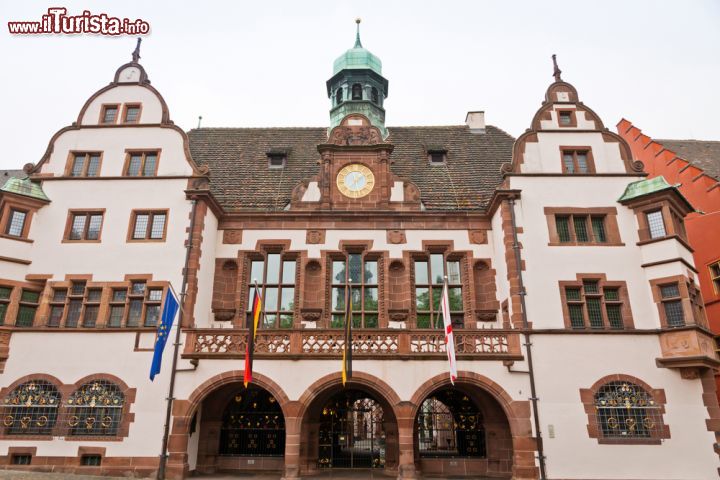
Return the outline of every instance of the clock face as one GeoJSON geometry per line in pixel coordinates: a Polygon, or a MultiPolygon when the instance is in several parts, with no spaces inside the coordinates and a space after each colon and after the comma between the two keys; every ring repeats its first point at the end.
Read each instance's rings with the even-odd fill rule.
{"type": "Polygon", "coordinates": [[[350,164],[341,169],[337,177],[337,185],[340,192],[344,195],[350,198],[360,198],[366,196],[373,190],[375,182],[374,175],[368,167],[360,164],[350,164]]]}

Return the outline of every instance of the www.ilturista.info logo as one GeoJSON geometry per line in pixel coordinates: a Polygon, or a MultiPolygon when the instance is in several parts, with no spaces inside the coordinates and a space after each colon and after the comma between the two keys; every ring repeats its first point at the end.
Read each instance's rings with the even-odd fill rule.
{"type": "Polygon", "coordinates": [[[110,35],[136,35],[149,33],[150,27],[149,23],[141,19],[132,20],[125,18],[111,17],[104,13],[94,14],[87,10],[80,15],[67,15],[67,8],[54,7],[47,10],[47,14],[42,16],[40,21],[8,21],[8,27],[10,34],[28,35],[39,34],[87,34],[110,35]]]}

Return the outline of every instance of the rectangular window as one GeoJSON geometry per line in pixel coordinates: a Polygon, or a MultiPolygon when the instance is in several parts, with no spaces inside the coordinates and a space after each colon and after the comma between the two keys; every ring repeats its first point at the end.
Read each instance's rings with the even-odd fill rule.
{"type": "Polygon", "coordinates": [[[607,243],[606,226],[606,215],[555,215],[555,222],[558,238],[561,243],[591,243],[595,244],[602,243],[607,243]]]}
{"type": "Polygon", "coordinates": [[[351,295],[352,307],[352,314],[353,328],[378,328],[378,259],[366,256],[359,252],[352,252],[347,254],[347,258],[337,258],[332,260],[332,315],[331,328],[343,328],[345,324],[346,306],[346,301],[351,295]]]}
{"type": "Polygon", "coordinates": [[[116,122],[119,105],[105,105],[102,107],[101,118],[101,124],[115,124],[116,122]]]}
{"type": "Polygon", "coordinates": [[[4,325],[7,313],[9,307],[10,299],[12,291],[12,287],[0,286],[0,325],[4,325]]]}
{"type": "Polygon", "coordinates": [[[81,319],[83,308],[83,301],[85,296],[86,286],[86,281],[73,281],[67,296],[67,314],[65,320],[65,327],[70,328],[76,328],[79,324],[81,319]]]}
{"type": "Polygon", "coordinates": [[[113,289],[110,305],[110,311],[107,326],[113,328],[117,328],[121,327],[125,316],[127,293],[127,289],[113,289]]]}
{"type": "Polygon", "coordinates": [[[620,292],[621,287],[617,286],[617,281],[612,285],[605,285],[602,281],[594,279],[585,279],[579,284],[573,284],[564,287],[564,295],[569,317],[569,326],[574,329],[583,329],[587,328],[596,329],[625,329],[622,312],[623,302],[620,292]]]}
{"type": "Polygon", "coordinates": [[[50,313],[47,325],[50,327],[58,327],[61,325],[63,316],[64,316],[68,290],[64,288],[57,288],[53,290],[53,295],[50,304],[50,313]]]}
{"type": "Polygon", "coordinates": [[[103,220],[103,212],[82,212],[70,211],[70,221],[69,230],[66,237],[67,241],[99,241],[103,220]]]}
{"type": "Polygon", "coordinates": [[[437,150],[435,151],[428,151],[428,157],[430,165],[442,165],[446,163],[447,159],[447,152],[444,150],[437,150]]]}
{"type": "Polygon", "coordinates": [[[11,458],[11,464],[14,465],[31,465],[32,455],[28,454],[13,454],[11,458]]]}
{"type": "Polygon", "coordinates": [[[280,154],[268,153],[268,167],[271,169],[281,169],[285,166],[287,158],[286,154],[280,154]]]}
{"type": "Polygon", "coordinates": [[[23,289],[21,295],[20,303],[16,320],[15,325],[19,327],[32,327],[34,323],[35,317],[39,302],[40,296],[40,292],[23,289]]]}
{"type": "Polygon", "coordinates": [[[132,152],[128,153],[124,175],[127,176],[144,176],[142,177],[156,176],[158,163],[158,151],[149,151],[147,152],[132,152]]]}
{"type": "Polygon", "coordinates": [[[662,305],[665,315],[666,322],[669,327],[680,327],[685,325],[685,319],[683,306],[678,283],[673,283],[660,286],[660,293],[662,305]]]}
{"type": "Polygon", "coordinates": [[[139,104],[134,104],[132,105],[126,104],[124,108],[124,114],[123,123],[138,123],[140,115],[141,107],[139,104]]]}
{"type": "Polygon", "coordinates": [[[649,234],[651,239],[661,238],[667,236],[663,217],[661,209],[655,211],[646,213],[647,222],[648,224],[649,234]]]}
{"type": "Polygon", "coordinates": [[[80,152],[72,154],[68,174],[73,177],[95,177],[99,174],[101,159],[101,154],[96,152],[80,152]]]}
{"type": "Polygon", "coordinates": [[[710,275],[711,281],[713,285],[715,293],[720,295],[720,261],[719,261],[709,265],[710,275]]]}
{"type": "Polygon", "coordinates": [[[82,326],[85,328],[95,328],[97,321],[102,293],[102,289],[96,288],[88,288],[85,300],[83,320],[82,326]]]}
{"type": "Polygon", "coordinates": [[[144,327],[153,327],[157,326],[160,317],[161,303],[163,292],[163,288],[148,288],[146,296],[145,306],[144,327]]]}
{"type": "Polygon", "coordinates": [[[559,124],[561,127],[574,126],[573,117],[573,112],[571,111],[560,111],[558,112],[559,124]]]}
{"type": "Polygon", "coordinates": [[[26,218],[28,213],[20,210],[11,209],[5,232],[7,235],[17,237],[22,237],[24,231],[26,218]]]}
{"type": "Polygon", "coordinates": [[[167,211],[133,211],[132,216],[130,240],[154,240],[161,241],[165,240],[167,217],[167,211]]]}
{"type": "Polygon", "coordinates": [[[143,307],[146,288],[146,282],[135,281],[131,283],[129,295],[127,326],[130,327],[139,327],[143,314],[143,307]]]}
{"type": "Polygon", "coordinates": [[[462,290],[461,269],[460,259],[445,260],[443,253],[431,253],[428,259],[418,259],[414,261],[415,279],[415,287],[417,328],[444,328],[440,308],[444,280],[446,276],[448,282],[449,306],[453,325],[462,328],[464,321],[464,314],[462,290]]]}
{"type": "Polygon", "coordinates": [[[564,149],[562,152],[562,165],[564,173],[573,174],[579,174],[594,173],[590,159],[590,151],[585,149],[581,150],[574,150],[564,149]]]}
{"type": "Polygon", "coordinates": [[[280,253],[268,253],[264,259],[258,258],[251,261],[250,277],[248,279],[247,325],[249,329],[253,321],[252,312],[256,281],[263,300],[263,312],[259,320],[259,328],[293,328],[295,297],[295,281],[297,262],[294,258],[285,257],[280,253]]]}

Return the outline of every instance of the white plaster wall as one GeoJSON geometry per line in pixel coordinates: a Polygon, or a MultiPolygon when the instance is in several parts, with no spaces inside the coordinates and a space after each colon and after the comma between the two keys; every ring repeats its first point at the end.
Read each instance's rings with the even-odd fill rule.
{"type": "MultiPolygon", "coordinates": [[[[32,243],[16,240],[12,240],[8,238],[0,238],[0,256],[24,260],[32,261],[32,243]]],[[[28,269],[27,265],[4,261],[0,259],[0,278],[19,280],[23,280],[28,269]]],[[[37,230],[33,231],[34,222],[34,215],[28,238],[33,239],[37,230]]]]}
{"type": "Polygon", "coordinates": [[[604,142],[601,132],[539,132],[538,136],[538,142],[526,142],[525,147],[525,153],[523,157],[523,162],[520,166],[523,173],[562,173],[562,159],[560,146],[587,146],[591,147],[594,162],[597,173],[625,173],[625,165],[620,154],[619,142],[604,142]]]}
{"type": "Polygon", "coordinates": [[[616,202],[632,178],[624,177],[588,177],[562,178],[563,188],[557,188],[558,179],[551,177],[511,177],[511,187],[522,190],[521,198],[516,204],[516,215],[518,226],[522,226],[525,233],[518,235],[523,246],[522,256],[527,265],[523,277],[527,293],[526,301],[529,314],[535,328],[564,328],[559,285],[560,280],[576,280],[576,273],[606,273],[609,281],[626,281],[628,290],[635,328],[659,328],[658,314],[644,270],[640,268],[641,260],[640,247],[636,246],[638,228],[634,212],[616,202]],[[549,234],[544,207],[560,207],[564,206],[580,208],[601,207],[616,207],[618,212],[617,218],[621,239],[625,246],[589,247],[583,246],[548,246],[549,234]]]}
{"type": "Polygon", "coordinates": [[[108,127],[93,129],[70,130],[61,134],[56,140],[53,151],[48,161],[41,166],[41,173],[63,176],[70,151],[98,151],[103,152],[100,176],[122,176],[126,157],[126,149],[134,149],[161,150],[158,160],[157,176],[180,175],[192,175],[192,169],[186,159],[183,147],[183,138],[180,132],[171,128],[152,127],[148,128],[138,127],[128,127],[116,128],[108,127]]]}
{"type": "MultiPolygon", "coordinates": [[[[641,263],[644,264],[665,260],[677,258],[682,258],[690,264],[694,264],[693,254],[687,248],[674,238],[669,238],[664,240],[643,245],[640,247],[641,257],[641,263]]],[[[678,268],[681,268],[681,271],[688,269],[678,262],[678,268]]]]}
{"type": "Polygon", "coordinates": [[[213,212],[208,209],[205,219],[205,226],[202,234],[203,240],[201,248],[200,267],[198,273],[198,296],[196,300],[195,308],[194,312],[195,324],[200,327],[206,327],[210,325],[213,316],[211,310],[211,304],[214,278],[216,253],[215,250],[217,242],[218,230],[218,221],[213,212]]]}
{"type": "MultiPolygon", "coordinates": [[[[0,259],[0,278],[21,281],[25,281],[25,276],[28,271],[28,267],[29,266],[6,261],[0,259]]],[[[0,251],[2,251],[1,247],[0,251]]]]}
{"type": "Polygon", "coordinates": [[[702,400],[702,388],[699,380],[683,380],[677,370],[658,368],[655,364],[655,358],[661,355],[659,340],[653,335],[644,336],[632,335],[611,337],[592,335],[534,335],[532,339],[540,413],[549,478],[658,479],[695,480],[715,478],[720,464],[713,450],[714,434],[707,431],[705,423],[708,414],[702,400]],[[590,387],[601,378],[612,374],[625,374],[639,378],[654,388],[664,389],[667,397],[665,424],[670,427],[671,438],[663,441],[662,445],[601,445],[587,435],[588,418],[581,403],[579,389],[590,387]],[[548,438],[549,424],[554,426],[555,438],[548,438]]]}
{"type": "Polygon", "coordinates": [[[216,250],[218,258],[235,257],[238,250],[254,250],[258,241],[265,239],[287,239],[291,241],[290,250],[308,250],[308,258],[320,258],[322,250],[338,250],[340,240],[373,240],[372,251],[389,251],[390,258],[402,258],[403,251],[414,250],[422,250],[422,241],[427,240],[434,240],[453,241],[455,250],[469,250],[473,252],[474,258],[492,258],[494,254],[493,240],[489,237],[488,244],[471,244],[467,230],[405,230],[407,244],[392,244],[387,242],[387,230],[327,230],[325,242],[321,244],[306,244],[306,230],[250,230],[243,230],[242,244],[222,244],[222,235],[218,233],[216,250]]]}
{"type": "Polygon", "coordinates": [[[135,413],[135,421],[130,424],[129,437],[120,442],[66,441],[62,439],[51,441],[25,441],[12,439],[0,441],[0,455],[6,455],[8,446],[37,446],[37,456],[76,456],[80,445],[106,447],[106,456],[154,456],[160,453],[170,369],[172,361],[172,342],[168,342],[163,359],[163,370],[152,383],[148,378],[153,352],[134,352],[135,333],[104,333],[100,334],[71,332],[27,332],[15,331],[11,337],[9,358],[4,371],[0,376],[0,385],[7,386],[22,376],[39,373],[45,373],[56,377],[64,383],[71,384],[90,374],[107,373],[120,377],[130,388],[137,388],[136,400],[130,411],[135,413]]]}
{"type": "Polygon", "coordinates": [[[498,301],[501,303],[508,298],[508,305],[509,313],[512,314],[512,306],[509,300],[509,284],[507,278],[507,266],[505,258],[505,247],[503,239],[502,219],[500,209],[498,209],[492,219],[492,230],[488,233],[489,241],[493,246],[493,253],[492,266],[496,271],[495,282],[496,280],[496,293],[498,301]]]}
{"type": "MultiPolygon", "coordinates": [[[[160,124],[162,117],[162,106],[159,97],[149,89],[138,85],[120,85],[102,93],[91,102],[80,121],[80,125],[99,125],[102,104],[142,103],[141,115],[139,121],[140,124],[160,124]]],[[[121,116],[123,112],[123,105],[118,113],[118,124],[121,120],[121,116]]]]}
{"type": "Polygon", "coordinates": [[[46,193],[53,201],[37,213],[33,220],[33,233],[35,240],[29,273],[54,274],[60,280],[65,274],[80,273],[93,273],[95,281],[121,281],[126,273],[153,273],[154,279],[169,280],[179,289],[185,252],[184,243],[189,219],[190,203],[185,197],[184,189],[187,183],[185,179],[154,180],[151,184],[143,180],[113,180],[101,181],[73,180],[44,182],[43,187],[46,193]],[[132,209],[169,209],[166,242],[126,242],[132,209]],[[106,209],[99,243],[62,243],[69,209],[89,209],[102,208],[106,209]]]}

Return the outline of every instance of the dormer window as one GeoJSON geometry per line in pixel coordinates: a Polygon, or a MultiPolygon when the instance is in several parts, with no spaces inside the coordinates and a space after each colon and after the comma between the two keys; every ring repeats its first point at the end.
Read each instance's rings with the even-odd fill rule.
{"type": "Polygon", "coordinates": [[[284,151],[271,151],[267,153],[268,163],[268,168],[273,169],[281,169],[285,167],[287,160],[287,153],[284,151]]]}
{"type": "Polygon", "coordinates": [[[372,87],[371,90],[371,101],[376,104],[379,104],[379,94],[378,90],[374,87],[372,87]]]}
{"type": "Polygon", "coordinates": [[[363,99],[362,92],[362,86],[359,84],[354,84],[352,87],[352,100],[361,100],[363,99]]]}
{"type": "Polygon", "coordinates": [[[343,89],[341,86],[336,92],[336,104],[338,105],[342,103],[343,101],[343,89]]]}
{"type": "Polygon", "coordinates": [[[139,104],[126,104],[124,111],[123,123],[138,123],[140,115],[141,107],[139,104]]]}
{"type": "Polygon", "coordinates": [[[442,165],[446,164],[447,160],[447,151],[442,148],[434,147],[432,148],[428,148],[427,152],[428,154],[428,160],[431,165],[442,165]]]}

